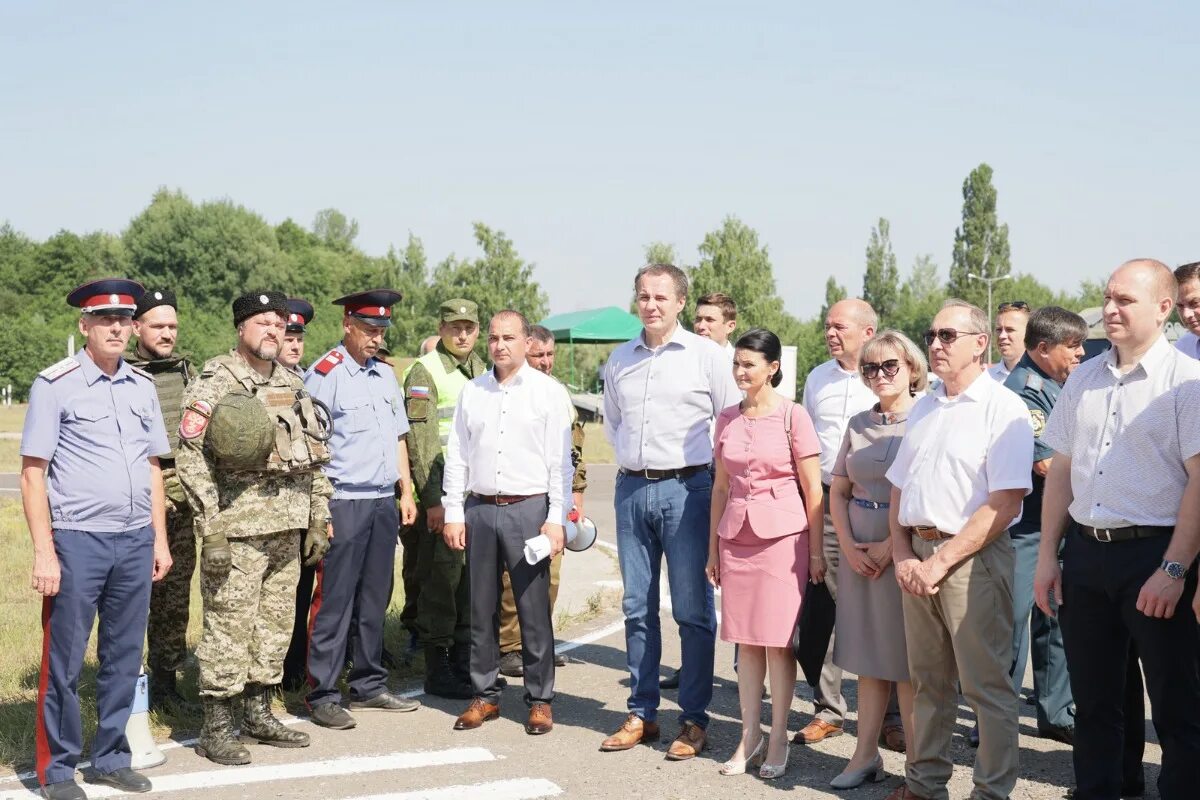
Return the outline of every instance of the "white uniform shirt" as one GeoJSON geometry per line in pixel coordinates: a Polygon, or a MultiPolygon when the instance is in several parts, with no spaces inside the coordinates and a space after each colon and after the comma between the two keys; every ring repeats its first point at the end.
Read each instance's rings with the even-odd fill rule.
{"type": "Polygon", "coordinates": [[[822,481],[826,486],[832,484],[832,473],[850,418],[873,407],[878,400],[863,381],[858,371],[848,371],[842,368],[835,358],[814,367],[806,378],[802,396],[803,404],[814,424],[820,446],[819,456],[822,481]]]}
{"type": "Polygon", "coordinates": [[[1133,525],[1174,526],[1187,477],[1183,462],[1196,453],[1194,411],[1181,402],[1184,395],[1195,398],[1196,392],[1180,393],[1181,385],[1200,379],[1200,362],[1172,348],[1161,335],[1135,368],[1122,375],[1117,368],[1115,348],[1083,363],[1069,376],[1048,421],[1041,440],[1057,452],[1070,456],[1073,499],[1069,509],[1071,517],[1081,524],[1098,528],[1113,528],[1133,525]]]}
{"type": "Polygon", "coordinates": [[[1011,371],[1005,364],[1003,360],[987,368],[987,373],[995,380],[1002,385],[1011,373],[1011,371]]]}
{"type": "Polygon", "coordinates": [[[1200,337],[1190,331],[1186,331],[1179,337],[1175,343],[1175,347],[1181,352],[1193,359],[1200,359],[1200,337]]]}
{"type": "Polygon", "coordinates": [[[628,470],[671,469],[710,464],[712,460],[711,425],[716,416],[727,407],[741,401],[741,394],[733,379],[729,357],[722,347],[677,325],[670,341],[655,349],[647,348],[642,335],[618,346],[611,355],[605,368],[604,427],[606,436],[613,446],[619,466],[628,470]]]}
{"type": "MultiPolygon", "coordinates": [[[[898,520],[904,526],[933,526],[946,533],[957,534],[992,492],[1015,489],[1030,493],[1034,438],[1029,413],[1023,401],[1014,393],[982,372],[962,394],[947,399],[944,385],[917,400],[908,416],[906,431],[895,458],[885,477],[902,492],[898,520]]],[[[1010,524],[1021,520],[1019,513],[1010,524]]]]}
{"type": "Polygon", "coordinates": [[[571,461],[571,435],[570,398],[561,383],[523,363],[509,380],[501,385],[492,369],[466,384],[458,397],[453,424],[449,438],[443,477],[445,522],[463,523],[466,492],[484,495],[523,495],[548,494],[549,506],[547,522],[564,525],[574,470],[571,461]]]}

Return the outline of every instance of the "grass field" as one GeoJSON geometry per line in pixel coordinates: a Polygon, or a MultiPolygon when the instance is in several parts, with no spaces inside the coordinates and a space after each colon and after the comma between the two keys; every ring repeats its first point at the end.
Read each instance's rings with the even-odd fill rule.
{"type": "Polygon", "coordinates": [[[615,463],[614,451],[604,435],[602,423],[585,423],[584,449],[583,458],[585,464],[610,464],[615,463]]]}
{"type": "Polygon", "coordinates": [[[23,425],[25,413],[27,408],[27,404],[15,404],[11,406],[0,405],[0,433],[21,433],[23,425]]]}

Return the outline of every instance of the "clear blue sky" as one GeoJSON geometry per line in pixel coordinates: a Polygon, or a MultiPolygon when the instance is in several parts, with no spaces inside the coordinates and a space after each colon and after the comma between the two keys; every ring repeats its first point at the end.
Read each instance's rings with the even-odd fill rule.
{"type": "Polygon", "coordinates": [[[0,14],[0,218],[39,240],[60,229],[121,231],[160,185],[181,189],[195,200],[228,197],[278,223],[289,216],[308,226],[319,209],[334,206],[360,222],[359,245],[372,254],[420,235],[432,260],[474,253],[469,224],[478,219],[508,232],[560,312],[610,303],[624,305],[646,242],[673,242],[683,262],[695,263],[699,240],[731,213],[756,228],[770,249],[780,293],[791,311],[806,315],[817,310],[828,274],[857,291],[870,226],[887,216],[903,272],[918,253],[931,253],[945,274],[960,213],[962,179],[982,160],[995,168],[1001,219],[1010,225],[1013,266],[1062,289],[1102,275],[1127,257],[1150,255],[1174,264],[1200,258],[1196,189],[1200,184],[1200,110],[1194,38],[1200,19],[1195,3],[768,3],[358,2],[61,3],[5,0],[0,14]]]}

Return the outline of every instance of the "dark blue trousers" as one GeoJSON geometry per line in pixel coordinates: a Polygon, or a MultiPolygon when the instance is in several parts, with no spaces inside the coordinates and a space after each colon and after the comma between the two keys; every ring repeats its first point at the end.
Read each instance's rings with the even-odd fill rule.
{"type": "Polygon", "coordinates": [[[357,499],[335,499],[329,502],[334,532],[330,550],[318,567],[316,588],[311,607],[307,668],[310,691],[306,698],[309,707],[342,699],[337,683],[345,661],[347,639],[356,606],[357,610],[352,669],[347,679],[353,700],[367,700],[387,690],[387,671],[382,664],[383,634],[385,616],[391,593],[399,516],[394,494],[383,498],[357,499]]]}
{"type": "Polygon", "coordinates": [[[78,688],[85,652],[95,618],[99,614],[98,643],[99,669],[96,680],[98,723],[92,750],[92,762],[97,772],[106,773],[131,765],[131,755],[125,733],[141,665],[152,581],[154,532],[151,526],[119,533],[97,533],[60,529],[52,534],[61,572],[60,593],[43,601],[43,646],[35,740],[37,777],[42,785],[73,779],[83,744],[78,688]]]}

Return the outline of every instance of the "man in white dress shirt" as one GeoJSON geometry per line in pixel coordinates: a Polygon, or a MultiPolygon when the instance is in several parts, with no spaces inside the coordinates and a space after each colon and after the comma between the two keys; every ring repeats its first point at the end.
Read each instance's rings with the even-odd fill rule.
{"type": "Polygon", "coordinates": [[[1180,320],[1187,330],[1178,338],[1175,344],[1177,349],[1194,359],[1200,359],[1200,261],[1184,264],[1175,269],[1174,275],[1178,284],[1178,301],[1176,309],[1180,320]]]}
{"type": "Polygon", "coordinates": [[[687,300],[688,277],[676,266],[657,264],[643,267],[635,279],[636,304],[644,329],[638,337],[615,348],[605,369],[604,426],[620,467],[615,492],[618,553],[623,582],[627,656],[631,688],[625,724],[600,746],[605,751],[625,750],[658,738],[659,671],[661,652],[659,608],[659,578],[662,561],[666,558],[673,616],[680,629],[682,660],[679,695],[682,730],[667,752],[668,760],[690,759],[706,746],[707,707],[711,699],[716,625],[713,593],[705,575],[712,485],[710,423],[719,412],[741,400],[727,354],[714,342],[685,330],[677,319],[687,300]]]}
{"type": "Polygon", "coordinates": [[[524,558],[525,542],[542,534],[550,541],[550,558],[564,549],[564,527],[570,504],[572,475],[570,401],[562,384],[525,363],[531,332],[528,320],[516,311],[497,312],[488,325],[488,351],[494,367],[465,386],[459,396],[449,439],[443,480],[444,538],[451,550],[466,550],[471,604],[470,674],[474,698],[454,726],[456,730],[474,729],[499,716],[499,608],[502,571],[508,570],[522,634],[525,698],[530,708],[525,728],[530,735],[547,734],[553,727],[551,708],[554,684],[554,637],[549,598],[549,557],[530,565],[524,558]]]}
{"type": "Polygon", "coordinates": [[[1195,620],[1186,611],[1196,591],[1195,563],[1200,541],[1200,365],[1171,347],[1162,333],[1178,290],[1170,270],[1158,260],[1135,260],[1118,267],[1106,285],[1102,319],[1113,348],[1079,366],[1067,380],[1041,439],[1054,450],[1043,499],[1043,529],[1035,582],[1035,600],[1043,611],[1051,614],[1050,593],[1057,599],[1076,709],[1073,757],[1077,800],[1108,799],[1141,787],[1125,785],[1132,776],[1122,765],[1123,741],[1143,734],[1143,719],[1127,719],[1123,710],[1129,643],[1135,643],[1163,756],[1157,789],[1162,800],[1194,799],[1200,779],[1200,647],[1195,620]],[[1065,535],[1061,570],[1057,561],[1058,545],[1065,535]]]}
{"type": "MultiPolygon", "coordinates": [[[[840,549],[828,510],[833,467],[851,417],[872,407],[877,399],[859,375],[859,354],[864,343],[874,336],[878,324],[876,312],[862,299],[845,299],[831,306],[825,319],[825,339],[831,358],[811,370],[804,384],[803,405],[814,423],[821,449],[819,456],[824,490],[825,525],[824,530],[825,584],[836,601],[836,578],[840,549]]],[[[814,744],[826,738],[842,734],[848,704],[842,693],[843,671],[832,662],[835,637],[831,636],[814,698],[816,716],[793,738],[796,743],[814,744]]],[[[883,731],[891,748],[903,750],[903,729],[893,700],[883,731]]]]}
{"type": "Polygon", "coordinates": [[[988,369],[988,374],[999,383],[1003,384],[1025,352],[1024,338],[1030,313],[1029,305],[1023,301],[1001,302],[997,311],[994,329],[996,345],[1002,359],[988,369]]]}
{"type": "Polygon", "coordinates": [[[1007,800],[1018,778],[1018,704],[1008,670],[1012,660],[1014,553],[1005,530],[1021,518],[1022,498],[1030,491],[1034,439],[1030,417],[1021,399],[985,373],[980,363],[989,341],[987,316],[980,308],[952,299],[939,311],[925,336],[932,370],[943,381],[937,389],[918,400],[909,414],[906,432],[887,477],[893,485],[890,510],[896,579],[901,587],[910,674],[914,692],[914,734],[907,743],[906,780],[888,800],[945,800],[953,766],[949,748],[957,720],[957,680],[978,721],[980,745],[975,759],[973,800],[1007,800]]]}

